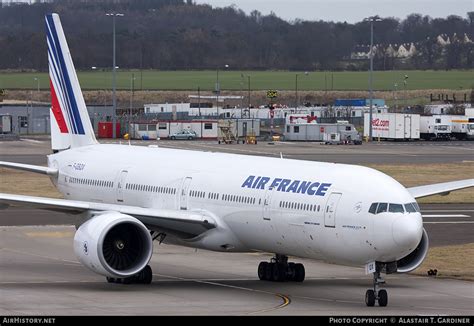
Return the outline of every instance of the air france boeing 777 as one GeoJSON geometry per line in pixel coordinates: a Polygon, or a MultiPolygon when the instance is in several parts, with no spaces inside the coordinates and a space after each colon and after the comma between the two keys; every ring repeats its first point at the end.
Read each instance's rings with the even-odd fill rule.
{"type": "Polygon", "coordinates": [[[152,271],[148,264],[152,256],[153,240],[172,244],[223,252],[263,252],[276,253],[270,262],[260,262],[257,276],[263,281],[304,281],[305,271],[303,264],[288,262],[288,256],[316,259],[338,264],[365,267],[367,273],[373,274],[373,288],[366,291],[366,305],[387,306],[387,291],[378,288],[383,281],[381,273],[403,273],[412,271],[422,263],[428,251],[428,240],[416,198],[474,186],[474,179],[407,188],[385,174],[366,167],[338,164],[136,146],[98,144],[95,137],[58,14],[49,14],[46,19],[51,98],[51,135],[53,154],[48,156],[48,167],[5,162],[0,162],[0,166],[46,174],[65,198],[60,199],[4,194],[0,194],[0,205],[4,208],[14,204],[83,215],[83,220],[74,236],[74,250],[80,262],[90,270],[106,277],[110,283],[151,283],[152,271]]]}

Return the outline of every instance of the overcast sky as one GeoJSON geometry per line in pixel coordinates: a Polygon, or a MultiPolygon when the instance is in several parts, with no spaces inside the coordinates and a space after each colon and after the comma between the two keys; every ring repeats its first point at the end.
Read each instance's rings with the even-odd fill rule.
{"type": "Polygon", "coordinates": [[[405,18],[408,14],[417,13],[430,16],[434,18],[439,17],[446,17],[452,14],[461,16],[465,18],[468,11],[474,11],[474,0],[194,0],[199,4],[206,3],[216,7],[224,7],[234,4],[248,14],[253,10],[257,10],[264,14],[268,14],[272,11],[278,16],[287,20],[293,20],[297,18],[308,20],[345,21],[352,23],[359,21],[366,17],[377,14],[383,17],[390,17],[405,18]]]}

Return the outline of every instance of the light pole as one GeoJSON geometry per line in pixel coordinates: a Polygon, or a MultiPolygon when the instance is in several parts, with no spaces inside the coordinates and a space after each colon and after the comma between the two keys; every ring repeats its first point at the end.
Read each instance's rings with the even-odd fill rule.
{"type": "Polygon", "coordinates": [[[218,105],[219,97],[220,88],[219,81],[219,68],[217,68],[216,71],[216,82],[215,86],[216,100],[216,109],[217,117],[219,120],[219,103],[218,105]]]}
{"type": "MultiPolygon", "coordinates": [[[[299,110],[298,109],[299,104],[298,93],[298,75],[300,74],[296,74],[295,77],[295,111],[299,110]]],[[[308,76],[310,72],[306,71],[304,73],[305,76],[308,76]]]]}
{"type": "Polygon", "coordinates": [[[241,73],[240,89],[241,99],[241,115],[240,117],[242,120],[243,116],[243,89],[244,79],[244,75],[245,74],[241,73]]]}
{"type": "Polygon", "coordinates": [[[39,101],[39,77],[35,77],[34,79],[36,82],[36,101],[40,102],[39,101]]]}
{"type": "Polygon", "coordinates": [[[407,96],[407,83],[408,75],[405,75],[404,78],[404,84],[405,106],[405,110],[406,110],[408,106],[407,101],[408,101],[407,96]]]}
{"type": "Polygon", "coordinates": [[[249,115],[248,118],[250,118],[250,107],[251,101],[250,96],[251,92],[250,81],[251,76],[249,75],[247,76],[248,80],[248,111],[249,115]]]}
{"type": "Polygon", "coordinates": [[[112,123],[112,130],[113,128],[112,134],[113,139],[117,138],[116,137],[116,110],[117,106],[116,99],[116,43],[115,22],[115,18],[124,16],[124,14],[116,13],[107,13],[106,16],[111,16],[113,21],[113,75],[113,102],[112,123]]]}
{"type": "Polygon", "coordinates": [[[397,113],[398,111],[398,85],[396,82],[394,85],[394,93],[395,109],[397,113]]]}
{"type": "Polygon", "coordinates": [[[373,133],[372,130],[373,96],[373,53],[373,23],[376,22],[383,20],[378,16],[370,16],[372,17],[365,18],[364,21],[370,21],[370,48],[369,52],[370,62],[369,87],[369,141],[372,141],[372,137],[373,133]]]}
{"type": "Polygon", "coordinates": [[[298,74],[296,74],[295,77],[295,110],[297,110],[298,106],[298,74]]]}
{"type": "MultiPolygon", "coordinates": [[[[220,91],[219,74],[219,66],[216,70],[216,83],[215,87],[216,97],[216,103],[217,115],[219,118],[219,102],[218,104],[220,91]]],[[[223,67],[227,68],[230,66],[227,64],[223,67]]]]}
{"type": "Polygon", "coordinates": [[[128,127],[128,131],[130,131],[130,126],[132,114],[133,105],[134,93],[134,82],[136,78],[135,79],[134,74],[133,72],[131,77],[130,84],[130,92],[131,90],[130,102],[128,127]]]}

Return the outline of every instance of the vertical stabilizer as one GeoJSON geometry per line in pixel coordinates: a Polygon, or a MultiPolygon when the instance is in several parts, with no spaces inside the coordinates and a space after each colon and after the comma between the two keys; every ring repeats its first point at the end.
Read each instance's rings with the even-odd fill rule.
{"type": "Polygon", "coordinates": [[[51,128],[52,148],[56,151],[71,148],[90,145],[97,143],[87,110],[80,86],[61,23],[59,16],[53,13],[45,16],[48,48],[48,56],[51,94],[51,128]]]}

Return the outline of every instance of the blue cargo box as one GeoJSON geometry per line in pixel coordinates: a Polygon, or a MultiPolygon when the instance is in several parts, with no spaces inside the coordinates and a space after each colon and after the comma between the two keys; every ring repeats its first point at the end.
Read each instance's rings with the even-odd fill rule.
{"type": "MultiPolygon", "coordinates": [[[[381,107],[385,106],[385,100],[383,99],[373,99],[372,101],[372,105],[375,106],[381,107]]],[[[366,106],[370,106],[370,99],[366,99],[366,106]]]]}
{"type": "Polygon", "coordinates": [[[366,104],[366,99],[336,99],[334,103],[335,106],[345,106],[356,107],[365,106],[366,104]]]}

